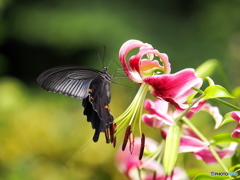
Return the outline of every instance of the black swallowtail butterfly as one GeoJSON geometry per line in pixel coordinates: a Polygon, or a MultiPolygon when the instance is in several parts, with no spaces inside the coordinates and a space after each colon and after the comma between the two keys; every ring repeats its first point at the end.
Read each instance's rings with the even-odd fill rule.
{"type": "MultiPolygon", "coordinates": [[[[113,117],[109,109],[109,105],[111,97],[110,90],[111,77],[107,71],[107,67],[104,67],[103,71],[81,66],[59,66],[47,70],[40,74],[37,81],[41,86],[44,90],[58,93],[81,99],[83,99],[82,104],[84,108],[84,113],[87,117],[87,121],[92,123],[92,128],[95,129],[95,133],[93,137],[93,141],[96,142],[98,141],[100,132],[105,132],[107,141],[109,138],[109,134],[111,130],[111,126],[113,121],[113,117]]],[[[113,136],[111,132],[111,143],[113,136]]]]}

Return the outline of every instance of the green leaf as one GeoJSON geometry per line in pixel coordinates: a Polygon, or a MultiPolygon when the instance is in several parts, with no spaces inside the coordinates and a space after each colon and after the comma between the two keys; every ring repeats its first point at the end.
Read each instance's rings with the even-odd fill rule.
{"type": "Polygon", "coordinates": [[[220,127],[225,124],[230,122],[235,121],[232,117],[231,118],[230,112],[226,114],[225,115],[220,126],[220,127]]]}
{"type": "MultiPolygon", "coordinates": [[[[201,174],[197,174],[199,175],[195,176],[193,180],[231,180],[234,179],[228,176],[218,176],[216,175],[212,176],[208,174],[203,173],[201,174]]],[[[210,173],[212,173],[211,171],[210,173]]],[[[215,173],[214,171],[213,173],[215,173]]]]}
{"type": "Polygon", "coordinates": [[[228,143],[235,142],[240,143],[240,139],[233,138],[231,135],[232,134],[226,133],[222,133],[224,134],[218,134],[212,137],[214,138],[211,139],[211,143],[213,144],[228,143]]]}
{"type": "Polygon", "coordinates": [[[188,95],[187,102],[189,104],[190,104],[194,98],[197,93],[195,93],[191,94],[189,97],[188,95]]]}
{"type": "Polygon", "coordinates": [[[233,96],[236,97],[240,97],[240,86],[239,86],[235,88],[234,89],[232,92],[233,96]]]}
{"type": "Polygon", "coordinates": [[[238,171],[239,173],[238,174],[240,175],[240,166],[239,161],[240,163],[240,155],[237,151],[231,158],[231,162],[233,167],[229,168],[229,172],[233,172],[238,171]]]}
{"type": "Polygon", "coordinates": [[[216,69],[217,66],[219,66],[219,64],[218,60],[214,59],[210,59],[208,60],[203,63],[197,68],[196,69],[197,76],[201,78],[204,78],[208,76],[211,76],[216,69]]]}
{"type": "Polygon", "coordinates": [[[204,92],[204,98],[209,99],[215,98],[222,97],[234,98],[226,89],[219,85],[214,85],[207,87],[204,92]]]}
{"type": "Polygon", "coordinates": [[[239,180],[240,178],[240,165],[238,160],[238,164],[229,168],[229,175],[235,178],[233,179],[235,180],[239,180]]]}
{"type": "Polygon", "coordinates": [[[180,130],[179,128],[175,123],[172,127],[171,125],[167,134],[166,140],[164,153],[163,162],[164,169],[166,174],[170,175],[175,165],[177,159],[179,146],[180,142],[180,130]]]}
{"type": "Polygon", "coordinates": [[[208,81],[209,85],[210,86],[215,85],[214,81],[209,77],[204,78],[208,81]]]}

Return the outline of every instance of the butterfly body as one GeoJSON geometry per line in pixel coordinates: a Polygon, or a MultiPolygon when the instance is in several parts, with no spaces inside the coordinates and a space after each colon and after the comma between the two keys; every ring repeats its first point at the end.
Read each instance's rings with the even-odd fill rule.
{"type": "Polygon", "coordinates": [[[104,67],[103,71],[81,66],[59,66],[47,70],[42,73],[37,79],[37,81],[41,86],[44,90],[58,93],[81,99],[83,99],[82,105],[84,108],[84,113],[87,117],[87,121],[91,122],[93,130],[95,128],[95,133],[93,137],[93,141],[97,143],[101,131],[106,133],[109,129],[113,121],[113,117],[109,109],[109,105],[111,98],[110,88],[111,78],[112,78],[107,71],[107,67],[104,67]]]}

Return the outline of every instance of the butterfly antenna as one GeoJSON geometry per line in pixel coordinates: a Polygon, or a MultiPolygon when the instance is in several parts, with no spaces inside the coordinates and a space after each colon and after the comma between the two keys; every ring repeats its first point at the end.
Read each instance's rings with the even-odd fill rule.
{"type": "Polygon", "coordinates": [[[109,67],[112,62],[115,62],[119,68],[119,69],[116,70],[123,69],[116,60],[111,60],[108,66],[109,67]]]}
{"type": "Polygon", "coordinates": [[[99,53],[98,54],[98,58],[101,65],[103,68],[103,65],[101,61],[101,59],[99,53]]]}
{"type": "Polygon", "coordinates": [[[109,67],[113,61],[114,61],[116,60],[111,60],[108,65],[107,68],[109,68],[109,67]]]}
{"type": "Polygon", "coordinates": [[[117,83],[113,81],[111,82],[118,85],[120,85],[130,88],[134,88],[125,84],[119,83],[117,83]]]}
{"type": "Polygon", "coordinates": [[[122,68],[116,60],[111,60],[115,62],[120,69],[122,69],[122,68]]]}
{"type": "Polygon", "coordinates": [[[101,58],[99,54],[98,52],[98,58],[100,63],[103,68],[104,66],[104,62],[106,50],[106,46],[103,46],[104,50],[103,51],[103,55],[102,60],[101,62],[101,58]]]}
{"type": "Polygon", "coordinates": [[[106,46],[103,46],[104,50],[103,51],[103,57],[102,60],[103,58],[102,68],[104,66],[104,62],[106,53],[106,46]]]}

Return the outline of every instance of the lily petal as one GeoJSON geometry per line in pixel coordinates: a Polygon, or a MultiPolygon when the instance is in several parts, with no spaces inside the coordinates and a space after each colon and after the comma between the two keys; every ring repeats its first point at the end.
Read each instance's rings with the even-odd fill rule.
{"type": "Polygon", "coordinates": [[[238,122],[238,124],[234,131],[232,132],[231,136],[234,138],[240,138],[240,111],[232,111],[230,114],[233,119],[238,122]]]}
{"type": "Polygon", "coordinates": [[[153,115],[145,114],[142,117],[142,121],[146,124],[154,128],[159,128],[164,126],[165,125],[173,125],[174,123],[174,121],[175,120],[171,119],[170,115],[168,118],[168,115],[162,116],[161,117],[157,115],[153,115]]]}
{"type": "Polygon", "coordinates": [[[188,136],[193,137],[200,140],[196,133],[186,125],[184,124],[182,127],[183,133],[188,136]]]}
{"type": "Polygon", "coordinates": [[[144,114],[142,117],[142,121],[148,125],[155,128],[159,128],[164,126],[165,125],[172,125],[174,124],[174,120],[173,119],[168,113],[169,103],[165,101],[159,99],[154,101],[148,99],[145,101],[144,108],[151,114],[144,114]]]}
{"type": "Polygon", "coordinates": [[[208,142],[204,142],[196,138],[188,136],[183,136],[185,135],[181,136],[180,140],[179,153],[190,152],[194,152],[199,151],[208,146],[209,144],[208,142]]]}
{"type": "Polygon", "coordinates": [[[183,70],[178,72],[174,74],[167,74],[151,76],[144,79],[144,82],[152,87],[151,92],[154,96],[161,98],[169,102],[178,107],[180,107],[178,105],[183,103],[187,101],[187,97],[192,94],[196,92],[190,88],[194,87],[199,88],[202,84],[202,79],[195,76],[194,69],[185,69],[183,70]]]}
{"type": "MultiPolygon", "coordinates": [[[[206,148],[202,150],[197,152],[194,152],[194,154],[197,159],[205,161],[208,164],[216,164],[217,162],[217,161],[214,157],[209,149],[210,148],[206,148]]],[[[231,143],[230,146],[222,149],[215,149],[215,150],[221,159],[226,158],[232,157],[234,154],[238,145],[238,143],[231,143]]]]}
{"type": "Polygon", "coordinates": [[[168,102],[162,100],[156,99],[158,100],[153,101],[149,99],[146,99],[144,104],[144,108],[151,114],[158,114],[162,113],[166,114],[168,112],[169,104],[168,102]]]}
{"type": "Polygon", "coordinates": [[[239,123],[231,135],[233,138],[237,138],[240,139],[240,125],[239,123]]]}
{"type": "Polygon", "coordinates": [[[130,40],[126,42],[125,42],[120,49],[119,54],[119,58],[121,62],[123,68],[127,76],[133,81],[140,84],[143,82],[144,75],[148,75],[149,76],[153,75],[154,70],[158,70],[158,72],[163,72],[166,74],[170,73],[171,67],[170,69],[170,64],[168,60],[168,56],[166,54],[162,53],[155,49],[149,44],[136,40],[130,40]],[[135,48],[139,48],[139,50],[137,54],[130,57],[128,63],[126,57],[130,51],[135,48]],[[162,63],[164,65],[161,65],[154,60],[153,61],[154,55],[157,56],[162,63]],[[144,57],[146,54],[149,59],[143,59],[143,55],[144,57]]]}
{"type": "Polygon", "coordinates": [[[219,111],[218,107],[211,106],[210,104],[205,104],[203,110],[207,111],[208,113],[212,115],[215,121],[215,127],[213,128],[217,129],[221,124],[223,118],[219,111]]]}
{"type": "Polygon", "coordinates": [[[240,123],[240,111],[232,111],[230,114],[233,119],[239,123],[240,123]]]}
{"type": "Polygon", "coordinates": [[[130,41],[126,41],[121,47],[119,53],[119,58],[121,62],[123,68],[126,74],[129,78],[135,82],[139,83],[138,82],[138,80],[141,79],[139,75],[138,73],[139,78],[138,76],[137,78],[137,75],[132,74],[132,72],[130,68],[127,64],[126,59],[127,54],[133,49],[139,47],[151,49],[153,49],[153,48],[150,44],[144,43],[140,41],[136,40],[128,40],[130,41]]]}

